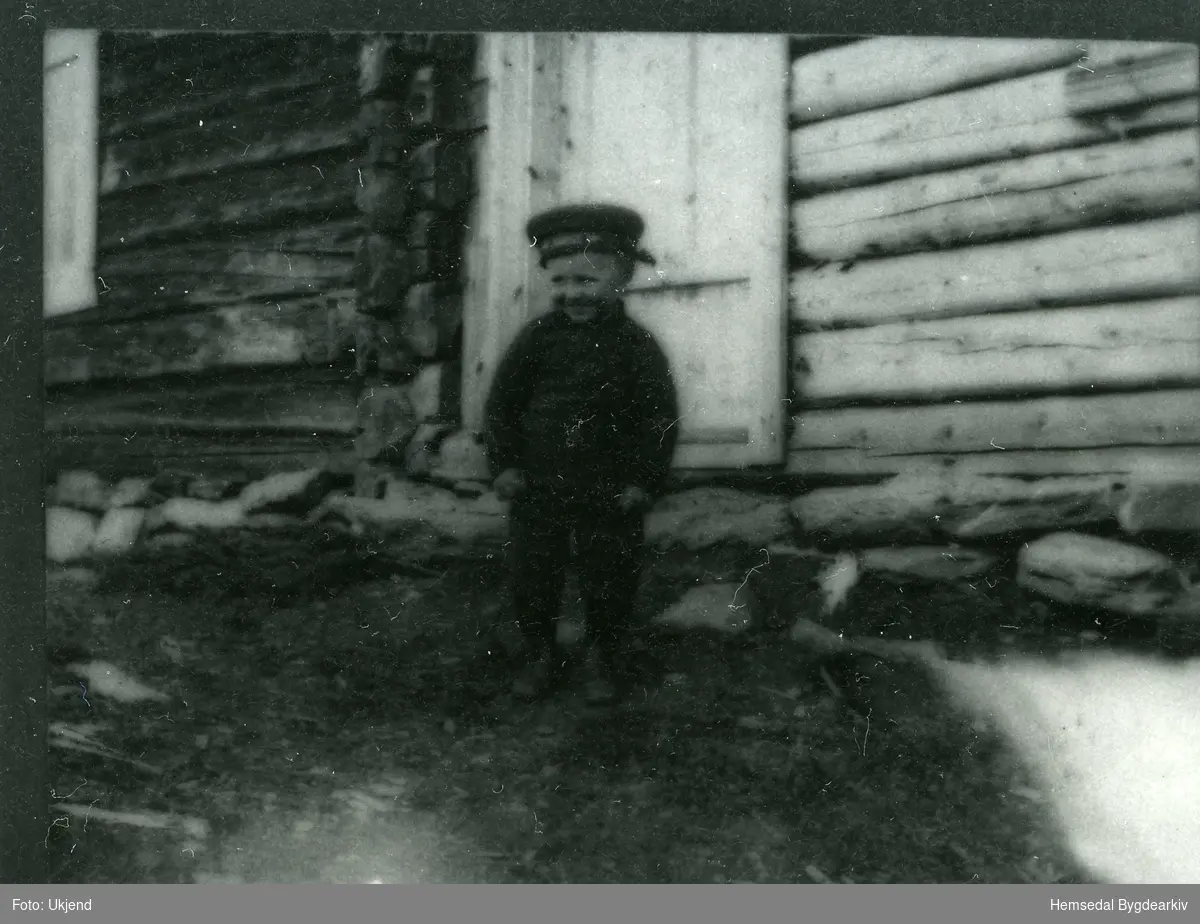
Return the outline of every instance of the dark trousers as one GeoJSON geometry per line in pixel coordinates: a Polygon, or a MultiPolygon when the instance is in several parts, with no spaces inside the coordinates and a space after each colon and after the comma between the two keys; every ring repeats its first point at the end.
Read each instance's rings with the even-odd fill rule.
{"type": "Polygon", "coordinates": [[[642,512],[624,513],[616,505],[616,492],[604,492],[582,497],[564,497],[542,492],[530,492],[512,504],[510,519],[512,600],[518,625],[529,640],[540,645],[553,645],[573,535],[576,543],[576,565],[589,633],[606,659],[618,653],[624,633],[630,626],[644,556],[644,520],[642,512]]]}

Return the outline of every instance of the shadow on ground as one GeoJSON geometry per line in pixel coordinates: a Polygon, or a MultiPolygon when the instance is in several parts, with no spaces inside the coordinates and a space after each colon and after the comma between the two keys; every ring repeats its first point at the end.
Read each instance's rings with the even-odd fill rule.
{"type": "MultiPolygon", "coordinates": [[[[80,730],[104,755],[69,747],[52,750],[54,822],[46,834],[57,882],[322,881],[595,882],[1019,882],[1076,881],[1039,796],[1004,747],[932,696],[916,694],[862,716],[832,697],[803,654],[774,633],[752,635],[734,643],[701,636],[648,636],[644,647],[659,671],[620,713],[588,712],[573,689],[533,708],[507,702],[502,611],[503,574],[496,559],[390,570],[284,554],[281,548],[190,560],[186,579],[164,559],[123,565],[120,573],[53,572],[47,593],[50,638],[122,667],[170,698],[166,702],[121,703],[90,695],[61,663],[51,669],[52,720],[80,730]],[[286,575],[239,593],[238,573],[260,573],[272,553],[294,573],[292,593],[278,594],[286,575]]],[[[931,587],[867,582],[850,602],[866,625],[895,618],[968,628],[960,644],[988,647],[1001,625],[1047,634],[1008,586],[931,587]]]]}

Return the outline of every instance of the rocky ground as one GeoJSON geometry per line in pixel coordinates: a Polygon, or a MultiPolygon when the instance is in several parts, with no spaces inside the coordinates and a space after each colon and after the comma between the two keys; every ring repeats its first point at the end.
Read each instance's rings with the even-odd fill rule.
{"type": "MultiPolygon", "coordinates": [[[[497,557],[416,561],[395,544],[385,556],[367,556],[347,538],[307,531],[293,535],[240,532],[173,552],[162,547],[97,565],[52,566],[48,587],[54,821],[47,834],[57,882],[321,881],[650,882],[1005,882],[1077,880],[1039,793],[1009,750],[918,684],[859,713],[835,696],[802,648],[777,631],[644,633],[644,649],[657,677],[622,712],[589,712],[571,690],[540,706],[519,706],[504,698],[503,572],[497,557]]],[[[1003,577],[924,583],[869,575],[850,592],[844,611],[851,629],[903,635],[911,624],[958,648],[1077,645],[1080,626],[1059,627],[1003,577]]],[[[658,560],[644,593],[645,616],[660,611],[688,585],[714,578],[742,553],[658,560]]]]}

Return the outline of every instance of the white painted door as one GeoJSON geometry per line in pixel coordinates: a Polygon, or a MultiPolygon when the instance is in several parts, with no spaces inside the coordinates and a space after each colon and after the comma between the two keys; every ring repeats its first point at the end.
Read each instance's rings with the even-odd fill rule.
{"type": "Polygon", "coordinates": [[[94,260],[98,189],[97,185],[98,55],[97,33],[91,30],[57,30],[46,33],[44,52],[44,313],[52,316],[93,306],[96,299],[94,260]]]}
{"type": "Polygon", "coordinates": [[[677,468],[728,468],[781,463],[785,455],[787,179],[787,86],[789,63],[786,37],[623,33],[563,36],[555,186],[559,202],[602,201],[632,206],[646,218],[645,245],[658,261],[635,280],[629,301],[630,313],[655,334],[670,360],[680,398],[682,418],[677,468]]]}

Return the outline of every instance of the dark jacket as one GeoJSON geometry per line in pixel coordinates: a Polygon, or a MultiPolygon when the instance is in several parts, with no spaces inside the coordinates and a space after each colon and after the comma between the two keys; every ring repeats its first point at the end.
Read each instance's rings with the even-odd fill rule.
{"type": "Polygon", "coordinates": [[[486,406],[484,437],[493,478],[508,468],[522,469],[531,485],[572,492],[591,487],[616,490],[632,484],[654,495],[662,489],[678,442],[678,402],[667,359],[653,336],[625,314],[623,308],[602,313],[589,323],[575,323],[557,310],[532,321],[520,331],[497,368],[486,406]]]}

